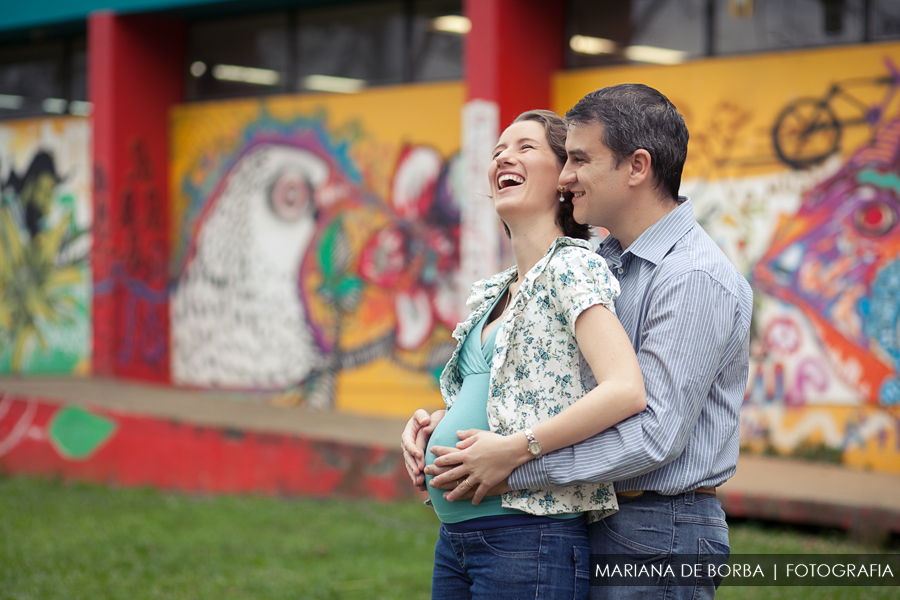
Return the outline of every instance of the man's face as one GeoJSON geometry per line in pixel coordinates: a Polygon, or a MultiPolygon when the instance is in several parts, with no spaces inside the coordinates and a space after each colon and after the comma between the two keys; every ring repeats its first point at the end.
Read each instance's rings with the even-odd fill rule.
{"type": "Polygon", "coordinates": [[[622,210],[625,206],[629,172],[628,161],[623,161],[617,169],[614,153],[601,141],[605,130],[602,125],[595,123],[580,124],[576,123],[569,125],[566,143],[567,161],[559,177],[559,185],[564,188],[573,195],[574,217],[577,222],[607,228],[615,238],[618,223],[625,217],[622,210]]]}

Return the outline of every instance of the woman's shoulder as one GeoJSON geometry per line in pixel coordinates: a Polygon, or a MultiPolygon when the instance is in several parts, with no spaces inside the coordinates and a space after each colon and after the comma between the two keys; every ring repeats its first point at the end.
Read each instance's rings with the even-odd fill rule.
{"type": "MultiPolygon", "coordinates": [[[[581,269],[593,271],[597,270],[604,272],[609,270],[605,259],[594,251],[588,242],[581,240],[572,240],[574,242],[582,242],[577,244],[573,244],[559,243],[549,260],[548,267],[556,269],[562,267],[566,267],[570,269],[581,269]]],[[[558,242],[563,239],[570,240],[572,238],[559,238],[558,242]]]]}

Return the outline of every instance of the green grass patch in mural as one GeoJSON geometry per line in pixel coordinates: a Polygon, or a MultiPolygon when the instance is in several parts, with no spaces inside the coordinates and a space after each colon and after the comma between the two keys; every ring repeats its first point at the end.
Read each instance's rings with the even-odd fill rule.
{"type": "Polygon", "coordinates": [[[60,454],[71,459],[80,460],[88,457],[114,433],[116,426],[115,421],[104,417],[92,414],[75,405],[68,405],[55,413],[48,427],[49,435],[51,441],[60,454]]]}
{"type": "MultiPolygon", "coordinates": [[[[197,497],[146,489],[117,489],[36,479],[0,476],[0,598],[53,600],[106,599],[298,599],[427,599],[438,523],[432,511],[416,501],[389,503],[365,500],[289,499],[240,496],[197,497]]],[[[836,532],[817,533],[736,520],[731,531],[733,553],[851,553],[880,551],[849,542],[844,534],[836,532]]],[[[718,597],[727,600],[774,598],[894,598],[894,588],[731,587],[720,590],[718,597]]]]}

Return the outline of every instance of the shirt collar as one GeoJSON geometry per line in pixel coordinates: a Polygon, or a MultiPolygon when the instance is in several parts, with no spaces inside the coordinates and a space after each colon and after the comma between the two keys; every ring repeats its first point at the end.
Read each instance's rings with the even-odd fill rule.
{"type": "MultiPolygon", "coordinates": [[[[469,310],[474,311],[483,303],[491,301],[504,291],[514,278],[519,275],[515,265],[489,278],[475,282],[472,287],[471,293],[466,303],[469,310]]],[[[589,241],[562,236],[555,239],[541,260],[527,273],[523,275],[523,279],[519,289],[527,295],[536,278],[541,274],[552,256],[560,247],[575,246],[580,247],[590,251],[592,247],[589,241]]]]}
{"type": "Polygon", "coordinates": [[[684,196],[684,201],[675,209],[649,227],[630,245],[628,249],[623,251],[621,245],[618,240],[609,235],[598,245],[598,252],[614,266],[621,266],[625,255],[632,254],[652,263],[658,265],[675,243],[685,235],[693,226],[695,222],[693,210],[690,198],[684,196]]]}

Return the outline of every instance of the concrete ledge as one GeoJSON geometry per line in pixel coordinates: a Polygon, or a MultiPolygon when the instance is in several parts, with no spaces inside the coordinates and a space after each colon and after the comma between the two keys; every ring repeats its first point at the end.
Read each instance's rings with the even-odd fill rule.
{"type": "Polygon", "coordinates": [[[313,411],[295,407],[281,407],[265,403],[274,393],[191,390],[160,385],[93,378],[9,378],[0,378],[0,394],[5,392],[21,397],[39,398],[43,401],[109,408],[119,413],[169,419],[213,427],[238,428],[242,430],[299,435],[315,439],[399,448],[399,438],[406,421],[394,419],[350,415],[342,413],[313,411]]]}
{"type": "Polygon", "coordinates": [[[841,466],[778,458],[753,456],[742,454],[734,477],[720,488],[719,497],[726,515],[806,525],[833,527],[848,530],[853,538],[866,543],[880,543],[893,533],[900,533],[900,476],[854,470],[841,466]]]}

